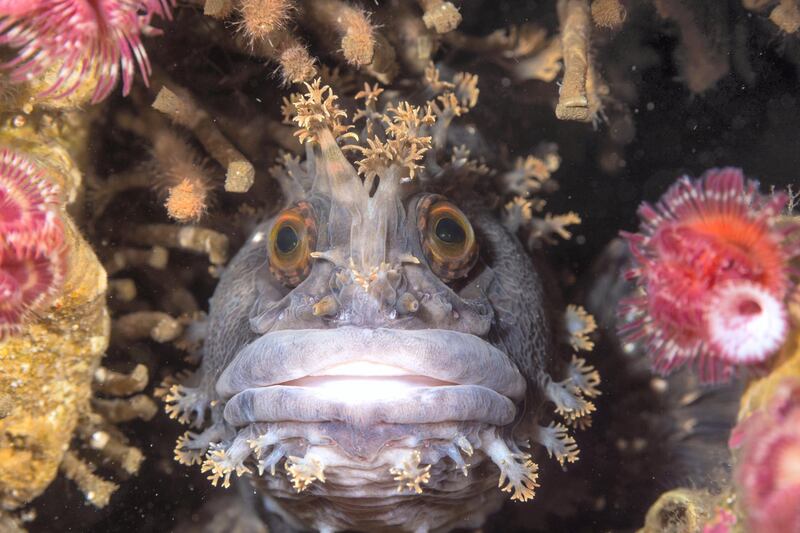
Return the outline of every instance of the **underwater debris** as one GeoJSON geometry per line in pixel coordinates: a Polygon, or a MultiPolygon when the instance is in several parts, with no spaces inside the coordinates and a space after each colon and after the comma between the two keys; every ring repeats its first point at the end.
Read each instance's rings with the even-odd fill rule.
{"type": "Polygon", "coordinates": [[[626,277],[636,281],[636,294],[620,303],[621,335],[629,342],[642,341],[657,371],[666,373],[687,362],[695,363],[704,382],[729,380],[735,368],[762,363],[780,348],[788,329],[785,301],[794,286],[790,278],[789,261],[799,253],[791,238],[800,227],[793,219],[778,219],[787,198],[781,194],[769,197],[758,194],[756,183],[745,179],[740,169],[727,168],[709,171],[696,181],[683,177],[664,195],[655,207],[644,203],[638,212],[643,222],[640,234],[623,233],[631,248],[635,264],[626,277]]]}
{"type": "Polygon", "coordinates": [[[146,85],[152,68],[141,40],[143,34],[152,33],[151,23],[155,14],[168,20],[171,16],[171,0],[144,0],[124,1],[114,0],[91,4],[83,0],[44,0],[36,2],[18,2],[13,6],[0,5],[0,44],[17,49],[16,57],[2,66],[10,72],[10,80],[15,83],[30,82],[40,86],[31,95],[38,100],[70,98],[75,93],[91,95],[92,104],[107,98],[121,77],[125,96],[130,92],[137,65],[146,85]]]}

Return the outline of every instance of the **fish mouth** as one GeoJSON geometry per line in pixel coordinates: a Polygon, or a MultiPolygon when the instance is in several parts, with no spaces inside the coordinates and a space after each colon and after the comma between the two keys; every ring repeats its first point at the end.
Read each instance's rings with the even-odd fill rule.
{"type": "Polygon", "coordinates": [[[357,425],[381,423],[402,424],[472,421],[500,425],[510,424],[516,416],[516,404],[524,398],[526,381],[505,353],[477,336],[449,330],[397,330],[385,328],[370,329],[348,326],[334,329],[314,330],[285,330],[268,333],[242,348],[217,380],[216,391],[226,402],[224,416],[226,421],[236,427],[258,422],[340,422],[357,425]]]}

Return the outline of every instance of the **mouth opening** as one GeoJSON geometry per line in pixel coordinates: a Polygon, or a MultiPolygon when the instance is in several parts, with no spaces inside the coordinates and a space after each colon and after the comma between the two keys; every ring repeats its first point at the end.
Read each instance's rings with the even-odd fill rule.
{"type": "Polygon", "coordinates": [[[343,401],[352,402],[361,401],[365,402],[402,396],[412,390],[425,387],[454,386],[458,384],[426,376],[412,373],[395,366],[365,361],[355,361],[335,365],[323,370],[304,377],[283,382],[278,385],[290,387],[301,387],[313,390],[323,396],[330,396],[343,401]]]}

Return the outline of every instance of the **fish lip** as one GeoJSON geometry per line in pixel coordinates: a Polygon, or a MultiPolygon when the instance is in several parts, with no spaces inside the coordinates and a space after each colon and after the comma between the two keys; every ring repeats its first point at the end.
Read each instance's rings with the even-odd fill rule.
{"type": "Polygon", "coordinates": [[[506,354],[483,339],[474,335],[451,330],[433,329],[406,330],[383,328],[368,329],[351,326],[328,329],[282,330],[266,333],[241,349],[223,371],[216,383],[217,394],[225,400],[248,389],[281,386],[292,381],[315,375],[337,365],[352,362],[370,362],[397,367],[411,374],[443,382],[456,388],[460,386],[473,386],[488,389],[515,402],[522,401],[526,391],[525,379],[506,354]]]}
{"type": "Polygon", "coordinates": [[[314,423],[337,422],[360,428],[368,428],[380,424],[427,424],[468,422],[504,426],[513,422],[517,414],[517,408],[510,399],[490,389],[474,385],[465,385],[434,387],[422,387],[411,390],[402,397],[365,402],[351,402],[333,397],[321,398],[317,390],[304,387],[274,386],[246,389],[236,394],[226,402],[223,415],[226,422],[235,428],[255,423],[270,423],[293,422],[314,423]]]}

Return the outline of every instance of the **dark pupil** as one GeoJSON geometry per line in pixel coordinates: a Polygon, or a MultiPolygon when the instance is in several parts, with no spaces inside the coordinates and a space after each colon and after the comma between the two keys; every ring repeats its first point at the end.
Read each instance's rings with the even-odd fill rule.
{"type": "Polygon", "coordinates": [[[284,226],[278,231],[276,239],[276,248],[282,253],[287,254],[293,251],[298,246],[299,240],[296,231],[290,226],[284,226]]]}
{"type": "Polygon", "coordinates": [[[438,238],[445,243],[454,244],[465,242],[466,236],[461,224],[460,226],[453,218],[442,218],[437,223],[435,229],[435,233],[438,238]]]}

